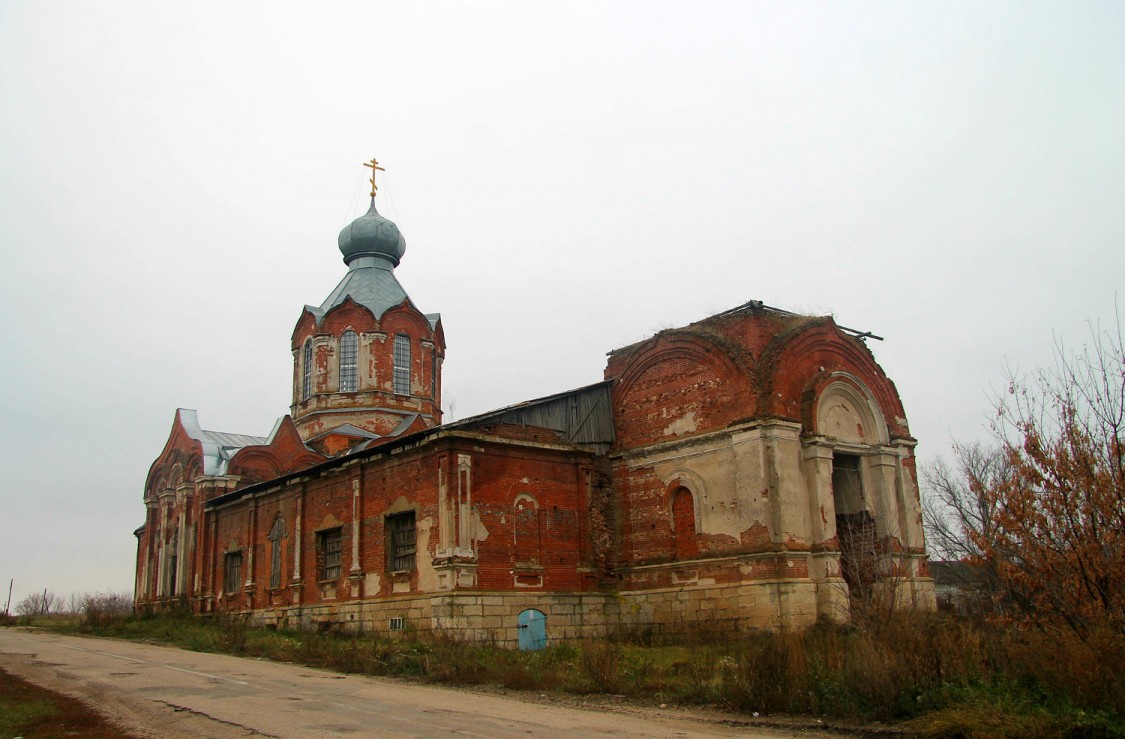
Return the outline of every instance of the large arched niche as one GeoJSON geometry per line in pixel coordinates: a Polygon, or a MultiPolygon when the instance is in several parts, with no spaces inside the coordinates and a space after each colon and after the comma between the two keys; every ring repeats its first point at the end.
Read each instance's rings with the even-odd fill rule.
{"type": "Polygon", "coordinates": [[[814,432],[819,435],[831,437],[841,442],[861,445],[886,444],[889,440],[888,427],[877,402],[868,389],[853,376],[844,372],[833,372],[829,378],[829,383],[819,392],[814,417],[814,432]]]}
{"type": "Polygon", "coordinates": [[[349,328],[357,332],[372,331],[378,329],[378,322],[370,309],[353,301],[350,295],[345,298],[343,302],[329,310],[321,319],[318,331],[335,336],[342,334],[344,330],[349,328]]]}
{"type": "Polygon", "coordinates": [[[904,411],[895,387],[875,360],[869,348],[855,338],[844,334],[829,317],[821,322],[814,322],[793,333],[777,337],[764,356],[759,371],[759,382],[762,387],[760,414],[798,420],[804,424],[807,431],[816,425],[816,404],[826,387],[841,378],[846,378],[861,388],[860,395],[872,403],[875,418],[882,418],[894,438],[909,437],[904,411]]]}
{"type": "Polygon", "coordinates": [[[626,446],[663,441],[707,432],[726,427],[736,419],[748,416],[752,412],[754,395],[748,374],[727,349],[703,336],[684,333],[667,333],[658,336],[637,349],[622,368],[606,375],[617,374],[613,395],[618,442],[626,446]]]}
{"type": "Polygon", "coordinates": [[[244,448],[235,454],[228,466],[228,474],[241,477],[244,484],[272,479],[279,477],[287,471],[275,455],[261,448],[244,448]]]}
{"type": "Polygon", "coordinates": [[[317,319],[307,306],[303,311],[294,328],[291,338],[291,350],[296,353],[302,348],[306,340],[316,335],[318,330],[317,319]]]}

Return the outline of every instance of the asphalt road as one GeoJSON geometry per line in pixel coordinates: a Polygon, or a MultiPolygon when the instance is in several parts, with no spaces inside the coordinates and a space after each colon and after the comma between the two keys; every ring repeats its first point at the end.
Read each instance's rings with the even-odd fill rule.
{"type": "Polygon", "coordinates": [[[598,736],[675,737],[733,736],[770,738],[828,736],[726,724],[720,718],[671,709],[589,710],[572,706],[552,705],[549,697],[530,701],[469,691],[411,684],[393,680],[338,674],[295,665],[186,651],[174,648],[114,640],[64,636],[9,628],[0,630],[0,667],[46,687],[83,699],[129,731],[148,737],[315,737],[349,735],[360,737],[517,737],[598,736]]]}

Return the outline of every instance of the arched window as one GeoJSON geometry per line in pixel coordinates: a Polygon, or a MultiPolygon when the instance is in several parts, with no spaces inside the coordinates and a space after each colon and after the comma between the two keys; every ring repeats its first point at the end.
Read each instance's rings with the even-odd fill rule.
{"type": "Polygon", "coordinates": [[[674,493],[672,508],[674,532],[674,549],[676,558],[680,559],[694,557],[699,553],[696,535],[696,526],[693,495],[687,488],[681,487],[674,493]]]}
{"type": "Polygon", "coordinates": [[[307,399],[311,396],[312,382],[313,349],[311,338],[305,341],[303,353],[303,359],[302,363],[303,367],[302,395],[302,399],[307,399]]]}
{"type": "Polygon", "coordinates": [[[355,392],[357,388],[357,370],[358,338],[356,332],[347,329],[342,335],[340,341],[339,392],[355,392]]]}
{"type": "Polygon", "coordinates": [[[400,395],[410,395],[411,350],[409,338],[403,335],[397,335],[394,342],[393,353],[393,363],[394,393],[400,395]]]}

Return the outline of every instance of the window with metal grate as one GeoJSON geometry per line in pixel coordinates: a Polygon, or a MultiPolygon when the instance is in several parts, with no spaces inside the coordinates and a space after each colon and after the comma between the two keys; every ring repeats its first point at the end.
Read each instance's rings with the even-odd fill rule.
{"type": "Polygon", "coordinates": [[[387,533],[389,544],[389,554],[390,570],[395,571],[407,571],[415,569],[416,540],[415,531],[415,513],[411,511],[406,513],[398,514],[387,518],[387,533]]]}
{"type": "Polygon", "coordinates": [[[317,533],[317,545],[319,565],[319,580],[334,580],[339,579],[342,573],[342,528],[335,528],[317,533]]]}
{"type": "Polygon", "coordinates": [[[238,591],[241,585],[242,555],[241,550],[226,553],[224,565],[224,592],[231,593],[238,591]]]}
{"type": "Polygon", "coordinates": [[[410,395],[410,380],[411,348],[409,338],[403,335],[395,336],[393,351],[394,377],[394,393],[400,395],[410,395]]]}
{"type": "Polygon", "coordinates": [[[358,337],[354,331],[348,330],[343,333],[340,340],[339,392],[357,392],[357,371],[358,337]]]}
{"type": "Polygon", "coordinates": [[[313,353],[312,340],[308,339],[305,343],[303,351],[302,363],[303,367],[302,394],[302,399],[307,399],[311,396],[312,382],[312,375],[313,353]]]}

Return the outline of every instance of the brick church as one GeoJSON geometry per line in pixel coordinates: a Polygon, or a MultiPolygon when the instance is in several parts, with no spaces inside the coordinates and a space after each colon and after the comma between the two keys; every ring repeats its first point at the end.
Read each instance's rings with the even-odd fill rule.
{"type": "Polygon", "coordinates": [[[145,522],[137,531],[136,604],[141,609],[186,606],[198,614],[242,614],[263,625],[364,631],[437,630],[534,649],[545,641],[642,629],[664,633],[809,624],[822,617],[845,621],[853,609],[876,600],[932,608],[935,594],[926,563],[912,439],[899,395],[864,342],[869,337],[822,317],[793,314],[753,302],[610,352],[603,381],[446,424],[441,415],[441,372],[446,346],[440,315],[419,310],[394,275],[406,247],[398,226],[376,212],[373,188],[371,209],[341,231],[338,242],[347,272],[321,305],[303,307],[291,337],[293,367],[292,404],[267,437],[203,430],[194,410],[177,410],[165,448],[151,466],[144,489],[145,522]]]}

